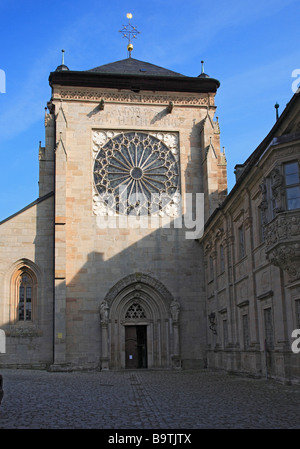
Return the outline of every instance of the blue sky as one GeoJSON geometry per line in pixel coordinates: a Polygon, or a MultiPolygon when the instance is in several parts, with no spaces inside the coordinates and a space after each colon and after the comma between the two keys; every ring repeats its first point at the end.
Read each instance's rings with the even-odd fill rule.
{"type": "Polygon", "coordinates": [[[300,0],[245,0],[241,1],[217,0],[210,2],[202,0],[97,0],[54,0],[47,2],[32,0],[0,0],[1,34],[0,68],[6,74],[6,93],[0,93],[0,221],[21,209],[38,197],[38,152],[39,140],[44,146],[44,109],[51,95],[48,79],[49,75],[61,62],[61,50],[65,49],[65,62],[71,70],[85,70],[127,57],[126,41],[118,31],[127,23],[126,12],[133,13],[132,23],[142,32],[134,43],[133,57],[161,66],[188,76],[198,76],[201,71],[201,60],[205,61],[205,72],[220,81],[221,85],[216,96],[217,114],[221,130],[221,146],[225,147],[228,166],[228,185],[230,190],[234,184],[234,165],[243,162],[268,133],[275,121],[275,102],[279,103],[281,112],[292,97],[293,70],[300,69],[300,0]]]}

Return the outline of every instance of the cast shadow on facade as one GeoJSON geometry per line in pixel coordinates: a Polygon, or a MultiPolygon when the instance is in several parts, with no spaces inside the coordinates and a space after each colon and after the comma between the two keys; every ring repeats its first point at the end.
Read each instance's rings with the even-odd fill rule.
{"type": "Polygon", "coordinates": [[[2,262],[3,281],[2,282],[1,321],[0,325],[6,336],[6,344],[5,353],[1,355],[0,362],[2,366],[46,367],[53,358],[53,237],[54,233],[53,222],[53,192],[40,198],[10,217],[1,222],[1,238],[7,250],[2,262]]]}
{"type": "Polygon", "coordinates": [[[161,228],[150,232],[129,246],[125,242],[130,232],[124,228],[123,233],[118,230],[100,230],[99,238],[110,242],[104,253],[93,251],[87,255],[87,260],[70,280],[61,280],[57,286],[54,325],[54,360],[51,369],[89,368],[93,369],[158,368],[205,367],[206,324],[203,311],[205,303],[201,265],[201,256],[198,243],[194,240],[185,240],[185,229],[170,229],[161,228]],[[124,236],[124,249],[116,250],[115,235],[119,240],[124,236]],[[65,290],[65,298],[60,294],[65,290]]]}

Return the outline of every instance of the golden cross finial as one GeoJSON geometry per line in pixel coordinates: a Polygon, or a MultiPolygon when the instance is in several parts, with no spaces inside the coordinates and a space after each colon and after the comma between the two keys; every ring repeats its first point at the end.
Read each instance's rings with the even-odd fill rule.
{"type": "Polygon", "coordinates": [[[129,56],[129,58],[131,57],[131,53],[133,49],[133,46],[131,40],[137,38],[137,34],[140,34],[136,27],[132,26],[130,22],[130,19],[132,19],[132,15],[131,13],[127,13],[126,16],[129,20],[129,22],[127,25],[123,25],[123,29],[118,32],[121,32],[123,35],[123,37],[128,39],[128,43],[127,48],[129,56]]]}

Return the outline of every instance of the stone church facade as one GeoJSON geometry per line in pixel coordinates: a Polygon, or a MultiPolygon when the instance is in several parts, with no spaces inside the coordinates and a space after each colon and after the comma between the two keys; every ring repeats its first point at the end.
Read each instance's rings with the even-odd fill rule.
{"type": "MultiPolygon", "coordinates": [[[[203,73],[196,77],[189,77],[131,58],[80,72],[69,70],[64,64],[49,76],[52,95],[45,111],[45,144],[39,148],[39,199],[1,223],[0,298],[0,326],[6,336],[6,353],[0,355],[1,366],[43,367],[54,370],[91,369],[180,369],[214,367],[229,370],[263,374],[260,332],[263,326],[259,312],[270,307],[281,332],[272,351],[277,354],[270,363],[280,365],[284,377],[299,376],[299,361],[291,353],[287,335],[296,323],[296,303],[299,291],[297,274],[292,284],[284,284],[287,274],[279,263],[274,268],[274,249],[267,237],[273,218],[266,222],[266,241],[258,248],[250,246],[255,228],[249,205],[258,203],[261,211],[266,211],[260,185],[269,179],[278,153],[284,164],[282,148],[288,147],[287,160],[299,161],[299,148],[297,139],[290,143],[277,143],[270,149],[265,142],[256,162],[262,165],[253,179],[248,161],[234,190],[227,196],[226,158],[220,147],[220,133],[215,103],[219,82],[203,73]],[[246,227],[244,236],[247,252],[240,266],[230,258],[238,244],[230,220],[246,227]],[[224,268],[220,278],[215,274],[212,281],[208,271],[211,257],[215,268],[219,241],[224,245],[224,268]],[[249,352],[240,348],[244,310],[249,311],[249,352]],[[200,216],[206,224],[203,236],[193,232],[200,216]],[[264,307],[254,306],[247,272],[253,285],[257,285],[255,300],[264,307]],[[265,249],[271,260],[264,263],[260,253],[265,249]],[[226,336],[226,345],[220,335],[221,322],[226,336]],[[278,294],[281,306],[277,310],[273,303],[278,294]],[[289,291],[289,300],[281,295],[289,291]],[[200,192],[202,201],[196,203],[200,192]]],[[[279,118],[273,137],[282,138],[299,130],[299,123],[287,115],[279,118]]],[[[293,217],[293,240],[297,239],[298,215],[293,211],[280,210],[280,217],[293,217]]],[[[291,109],[300,103],[297,95],[291,109]]]]}
{"type": "Polygon", "coordinates": [[[219,83],[203,74],[195,79],[131,58],[87,71],[75,72],[62,65],[49,77],[52,93],[45,115],[45,146],[39,149],[40,172],[39,185],[40,195],[38,200],[1,224],[2,256],[1,328],[6,332],[7,354],[0,356],[3,365],[37,365],[59,369],[87,368],[95,369],[204,367],[206,358],[206,323],[203,261],[195,238],[186,238],[187,227],[183,222],[185,193],[207,192],[206,214],[221,200],[225,188],[224,159],[220,152],[218,123],[214,119],[215,110],[214,99],[219,83]],[[209,155],[203,163],[201,148],[206,149],[213,148],[218,160],[212,160],[209,155]]]}

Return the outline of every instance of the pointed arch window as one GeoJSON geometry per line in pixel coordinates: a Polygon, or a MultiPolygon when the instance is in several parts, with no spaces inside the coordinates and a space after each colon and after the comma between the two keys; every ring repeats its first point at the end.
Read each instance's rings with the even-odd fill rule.
{"type": "Polygon", "coordinates": [[[14,278],[14,320],[19,323],[26,322],[28,323],[34,321],[35,317],[36,301],[37,284],[37,280],[35,274],[27,266],[18,270],[14,278]]]}
{"type": "Polygon", "coordinates": [[[18,321],[32,321],[32,302],[33,284],[33,280],[31,276],[26,272],[20,275],[19,282],[19,286],[18,309],[18,321]]]}

